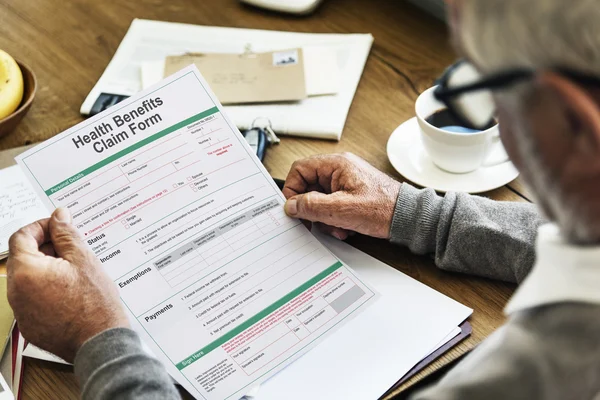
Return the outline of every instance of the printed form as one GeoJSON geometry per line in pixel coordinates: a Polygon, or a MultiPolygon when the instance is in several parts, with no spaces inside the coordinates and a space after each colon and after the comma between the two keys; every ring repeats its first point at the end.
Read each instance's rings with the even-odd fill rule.
{"type": "Polygon", "coordinates": [[[49,210],[64,206],[71,211],[76,226],[117,285],[136,330],[177,381],[199,399],[236,399],[301,356],[324,336],[373,301],[377,295],[348,267],[324,247],[301,223],[284,215],[282,194],[231,121],[223,113],[219,103],[195,67],[188,67],[153,87],[68,130],[16,159],[49,210]]]}

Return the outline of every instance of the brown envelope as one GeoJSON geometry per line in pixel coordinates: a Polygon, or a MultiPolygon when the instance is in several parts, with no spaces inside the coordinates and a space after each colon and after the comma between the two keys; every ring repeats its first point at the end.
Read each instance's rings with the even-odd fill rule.
{"type": "Polygon", "coordinates": [[[191,64],[196,65],[219,99],[224,104],[260,103],[267,102],[296,101],[307,98],[302,48],[281,51],[264,53],[230,54],[188,54],[180,56],[170,56],[165,59],[165,77],[170,75],[191,64]]]}

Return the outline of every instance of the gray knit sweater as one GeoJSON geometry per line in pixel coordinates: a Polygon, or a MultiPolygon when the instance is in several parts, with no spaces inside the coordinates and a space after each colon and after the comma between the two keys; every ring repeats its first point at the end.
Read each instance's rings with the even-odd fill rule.
{"type": "MultiPolygon", "coordinates": [[[[570,399],[589,398],[600,378],[600,308],[582,304],[561,304],[532,310],[514,316],[435,386],[418,395],[415,399],[570,399]]],[[[399,195],[393,221],[391,240],[419,254],[431,254],[439,267],[445,270],[476,275],[519,283],[531,269],[534,259],[534,240],[537,228],[543,221],[532,204],[494,202],[485,198],[454,193],[439,197],[431,190],[418,190],[404,183],[399,195]]],[[[128,329],[114,329],[102,333],[88,341],[80,350],[75,361],[75,371],[81,383],[83,399],[178,399],[179,395],[161,364],[144,354],[138,336],[128,329]]]]}

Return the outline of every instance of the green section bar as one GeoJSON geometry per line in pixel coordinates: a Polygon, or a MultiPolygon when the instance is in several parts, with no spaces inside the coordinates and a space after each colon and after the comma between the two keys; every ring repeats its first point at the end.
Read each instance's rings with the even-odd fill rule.
{"type": "Polygon", "coordinates": [[[122,157],[142,147],[167,135],[192,123],[207,117],[216,113],[219,111],[217,107],[214,107],[203,112],[193,116],[174,125],[165,129],[134,144],[99,162],[91,166],[54,186],[45,191],[46,195],[48,196],[66,187],[84,177],[122,157]]]}
{"type": "Polygon", "coordinates": [[[178,370],[182,370],[220,346],[269,315],[279,308],[299,295],[341,267],[342,263],[338,261],[334,264],[277,301],[235,328],[190,356],[176,365],[178,370]]]}

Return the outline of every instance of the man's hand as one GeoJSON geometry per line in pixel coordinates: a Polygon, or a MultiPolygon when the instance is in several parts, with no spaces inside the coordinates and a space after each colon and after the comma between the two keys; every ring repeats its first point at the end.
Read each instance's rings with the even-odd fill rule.
{"type": "Polygon", "coordinates": [[[291,217],[324,224],[323,230],[343,241],[351,231],[379,238],[389,238],[394,209],[401,184],[375,168],[362,159],[350,153],[340,154],[314,156],[294,163],[287,177],[283,191],[287,199],[284,210],[291,217]]]}
{"type": "Polygon", "coordinates": [[[8,277],[8,299],[13,310],[21,332],[25,338],[34,344],[61,357],[67,361],[72,362],[78,350],[88,339],[105,330],[117,327],[129,327],[129,323],[121,304],[116,287],[103,270],[102,265],[82,240],[72,222],[69,212],[65,209],[57,209],[49,219],[41,220],[22,228],[11,237],[9,244],[9,258],[7,263],[8,277]]]}

